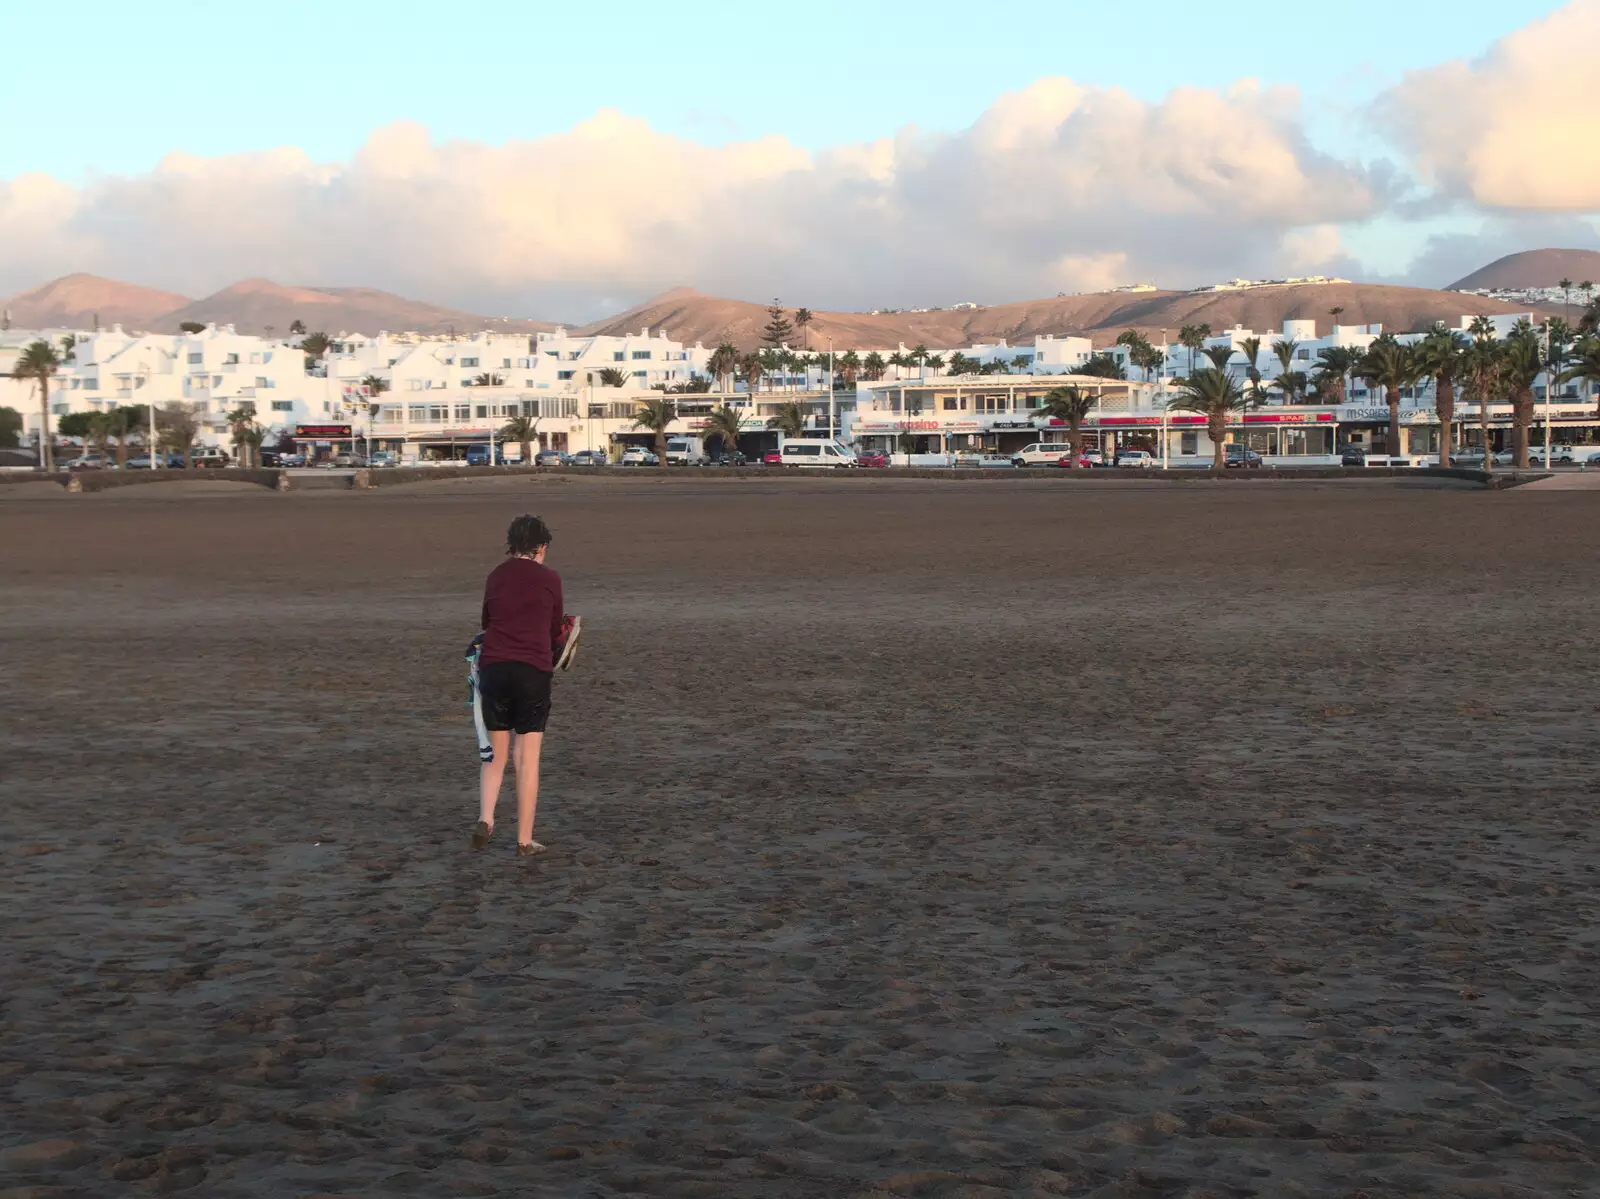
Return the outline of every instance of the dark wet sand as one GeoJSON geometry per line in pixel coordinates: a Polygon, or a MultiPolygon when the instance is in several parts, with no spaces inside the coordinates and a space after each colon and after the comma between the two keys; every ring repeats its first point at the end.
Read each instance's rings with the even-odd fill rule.
{"type": "Polygon", "coordinates": [[[1390,484],[1174,487],[884,481],[669,484],[502,480],[347,494],[14,498],[0,507],[0,915],[0,1195],[287,1196],[1540,1196],[1600,1194],[1600,992],[1596,808],[1600,787],[1600,502],[1587,493],[1491,493],[1390,484]],[[542,511],[559,533],[553,557],[588,624],[580,670],[558,682],[539,831],[552,856],[515,861],[508,798],[491,853],[468,855],[475,763],[459,663],[504,523],[522,509],[542,511]]]}

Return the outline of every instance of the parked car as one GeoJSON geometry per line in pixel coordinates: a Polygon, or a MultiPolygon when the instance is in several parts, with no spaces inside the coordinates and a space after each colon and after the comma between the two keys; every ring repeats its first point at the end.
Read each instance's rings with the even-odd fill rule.
{"type": "Polygon", "coordinates": [[[334,455],[330,464],[335,468],[345,469],[354,468],[365,468],[368,460],[362,455],[355,453],[343,452],[334,455]]]}
{"type": "Polygon", "coordinates": [[[1462,447],[1451,454],[1450,460],[1453,465],[1472,467],[1482,467],[1485,462],[1485,453],[1482,447],[1462,447]]]}
{"type": "Polygon", "coordinates": [[[995,452],[957,455],[955,465],[960,468],[993,469],[1015,469],[1016,463],[1012,456],[995,452]]]}
{"type": "Polygon", "coordinates": [[[748,460],[742,452],[736,450],[724,452],[718,460],[718,465],[729,467],[742,467],[748,465],[748,460]]]}
{"type": "MultiPolygon", "coordinates": [[[[1550,450],[1549,460],[1552,465],[1574,465],[1578,460],[1573,447],[1569,445],[1553,445],[1550,450]]],[[[1536,466],[1543,466],[1546,462],[1546,447],[1542,446],[1530,447],[1530,462],[1536,466]]]]}
{"type": "Polygon", "coordinates": [[[1012,462],[1019,467],[1056,465],[1060,459],[1069,449],[1068,443],[1061,441],[1053,442],[1037,442],[1026,446],[1012,454],[1012,462]]]}
{"type": "Polygon", "coordinates": [[[468,446],[465,453],[465,461],[468,466],[489,466],[501,461],[500,455],[487,444],[468,446]]]}
{"type": "Polygon", "coordinates": [[[277,454],[276,466],[283,468],[301,468],[307,466],[307,456],[302,453],[277,454]]]}
{"type": "Polygon", "coordinates": [[[781,453],[777,451],[771,451],[763,454],[761,460],[761,464],[769,466],[779,466],[783,465],[783,457],[781,453]]]}
{"type": "Polygon", "coordinates": [[[1102,467],[1106,465],[1103,453],[1097,449],[1086,449],[1083,455],[1087,460],[1091,467],[1102,467]]]}
{"type": "Polygon", "coordinates": [[[1341,449],[1340,454],[1341,465],[1348,467],[1364,467],[1366,463],[1366,452],[1361,446],[1347,445],[1341,449]]]}
{"type": "Polygon", "coordinates": [[[1150,451],[1142,449],[1124,449],[1117,452],[1114,463],[1117,468],[1137,468],[1146,469],[1153,468],[1159,465],[1158,460],[1150,451]]]}
{"type": "Polygon", "coordinates": [[[1260,469],[1263,465],[1263,458],[1257,451],[1235,443],[1229,443],[1225,448],[1224,466],[1228,468],[1251,469],[1260,469]]]}
{"type": "Polygon", "coordinates": [[[646,466],[652,467],[660,465],[658,456],[653,452],[644,448],[635,446],[626,450],[620,460],[620,465],[625,467],[632,466],[646,466]]]}
{"type": "Polygon", "coordinates": [[[887,468],[890,464],[888,455],[882,451],[874,450],[859,452],[856,459],[857,467],[868,468],[887,468]]]}
{"type": "MultiPolygon", "coordinates": [[[[186,463],[184,455],[175,453],[157,455],[155,465],[157,469],[185,469],[186,463]]],[[[146,453],[127,460],[123,469],[136,470],[152,470],[151,456],[146,453]]],[[[196,467],[202,465],[198,451],[195,456],[196,467]]]]}
{"type": "Polygon", "coordinates": [[[367,465],[372,468],[394,468],[399,466],[399,457],[396,453],[389,451],[376,451],[367,458],[367,465]]]}
{"type": "Polygon", "coordinates": [[[1600,454],[1596,454],[1591,456],[1587,459],[1586,466],[1591,467],[1600,467],[1600,454]]]}
{"type": "Polygon", "coordinates": [[[571,465],[571,459],[569,455],[562,451],[547,449],[534,454],[533,465],[540,467],[555,467],[571,465]]]}
{"type": "Polygon", "coordinates": [[[115,469],[115,463],[104,455],[98,454],[85,454],[68,460],[65,465],[67,470],[74,471],[110,469],[115,469]]]}
{"type": "Polygon", "coordinates": [[[570,456],[569,465],[576,466],[603,466],[607,464],[607,459],[603,452],[596,450],[582,450],[570,456]]]}
{"type": "MultiPolygon", "coordinates": [[[[1059,468],[1070,469],[1072,462],[1071,453],[1061,455],[1054,464],[1059,468]]],[[[1078,459],[1078,466],[1083,469],[1089,469],[1093,465],[1087,453],[1081,453],[1078,459]]]]}
{"type": "MultiPolygon", "coordinates": [[[[232,459],[225,451],[215,447],[207,447],[194,450],[192,462],[195,468],[224,468],[232,465],[232,459]]],[[[173,455],[181,460],[181,455],[173,455]]]]}

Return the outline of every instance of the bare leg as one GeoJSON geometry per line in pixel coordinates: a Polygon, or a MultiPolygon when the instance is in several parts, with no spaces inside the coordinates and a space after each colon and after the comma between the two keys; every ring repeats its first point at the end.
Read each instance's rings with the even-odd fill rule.
{"type": "Polygon", "coordinates": [[[539,781],[539,768],[543,734],[539,733],[520,734],[516,740],[515,750],[516,784],[518,823],[518,845],[525,845],[533,841],[532,831],[534,823],[539,781]]]}
{"type": "Polygon", "coordinates": [[[509,731],[491,731],[488,735],[493,754],[493,760],[482,764],[480,774],[480,821],[493,828],[497,803],[510,751],[511,735],[509,731]]]}

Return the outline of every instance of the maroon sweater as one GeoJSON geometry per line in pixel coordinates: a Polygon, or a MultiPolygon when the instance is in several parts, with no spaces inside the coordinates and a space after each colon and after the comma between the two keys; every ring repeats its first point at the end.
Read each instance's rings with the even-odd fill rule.
{"type": "Polygon", "coordinates": [[[522,662],[547,672],[553,670],[554,650],[561,637],[564,617],[561,577],[555,571],[530,559],[510,557],[495,568],[486,581],[482,612],[484,639],[479,660],[481,666],[497,662],[522,662]]]}

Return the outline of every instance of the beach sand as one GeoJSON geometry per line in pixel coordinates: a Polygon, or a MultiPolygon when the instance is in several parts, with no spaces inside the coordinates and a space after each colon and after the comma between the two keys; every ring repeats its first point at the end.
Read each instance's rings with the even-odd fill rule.
{"type": "Polygon", "coordinates": [[[0,913],[0,1195],[287,1196],[1551,1196],[1600,1194],[1600,905],[1596,502],[1587,492],[1499,493],[1402,483],[1154,485],[801,480],[676,483],[507,479],[368,492],[10,500],[0,511],[0,913]],[[557,682],[538,828],[549,857],[517,861],[509,789],[490,852],[469,854],[477,769],[460,662],[506,522],[522,510],[543,513],[585,637],[579,668],[557,682]]]}

